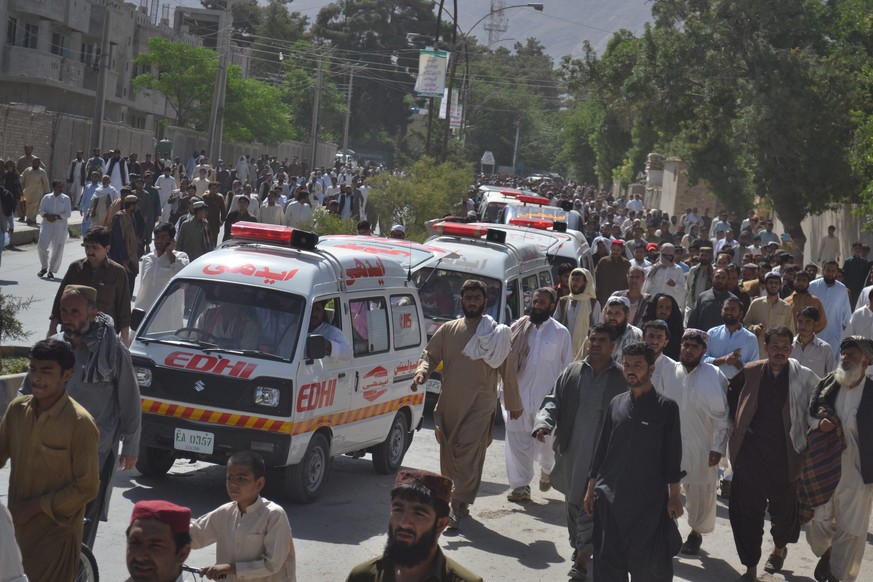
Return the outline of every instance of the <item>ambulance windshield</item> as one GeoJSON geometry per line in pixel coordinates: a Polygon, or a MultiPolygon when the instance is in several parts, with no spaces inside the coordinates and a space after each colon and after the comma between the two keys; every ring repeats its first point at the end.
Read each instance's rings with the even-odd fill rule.
{"type": "Polygon", "coordinates": [[[145,341],[155,340],[192,342],[203,347],[259,352],[290,360],[295,352],[305,300],[300,296],[252,286],[223,282],[175,279],[169,285],[139,332],[137,337],[145,341]]]}
{"type": "Polygon", "coordinates": [[[477,279],[484,282],[488,290],[488,300],[485,312],[500,322],[499,311],[499,300],[503,286],[499,280],[464,272],[440,268],[424,268],[412,274],[418,288],[423,311],[425,318],[435,321],[445,322],[462,316],[460,301],[460,290],[464,282],[469,279],[477,279]]]}

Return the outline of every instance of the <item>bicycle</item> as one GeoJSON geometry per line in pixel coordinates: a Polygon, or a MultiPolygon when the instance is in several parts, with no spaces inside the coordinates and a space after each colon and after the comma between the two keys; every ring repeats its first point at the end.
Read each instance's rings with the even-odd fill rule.
{"type": "MultiPolygon", "coordinates": [[[[181,567],[182,571],[193,574],[194,582],[202,582],[207,579],[202,575],[200,568],[196,568],[183,564],[181,567]]],[[[227,576],[223,575],[218,578],[221,579],[225,579],[227,576]]]]}
{"type": "Polygon", "coordinates": [[[91,550],[87,545],[83,543],[80,550],[80,560],[75,580],[77,582],[99,582],[99,574],[97,562],[91,550]]]}

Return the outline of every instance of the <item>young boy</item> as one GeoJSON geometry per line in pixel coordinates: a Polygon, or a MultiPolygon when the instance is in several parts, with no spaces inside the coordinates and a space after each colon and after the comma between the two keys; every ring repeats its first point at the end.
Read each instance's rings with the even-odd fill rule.
{"type": "Polygon", "coordinates": [[[202,575],[211,580],[222,578],[229,581],[241,579],[269,582],[294,582],[296,578],[295,554],[290,523],[282,507],[261,497],[260,492],[265,484],[265,464],[263,458],[255,452],[243,451],[231,456],[227,464],[227,492],[232,501],[191,522],[192,549],[198,549],[216,543],[217,564],[202,569],[202,575]]]}
{"type": "MultiPolygon", "coordinates": [[[[97,496],[99,485],[98,456],[98,429],[89,413],[65,393],[65,385],[73,373],[75,358],[71,345],[56,339],[47,339],[36,343],[31,350],[29,368],[32,394],[16,398],[9,405],[0,425],[0,468],[11,458],[12,466],[9,481],[9,509],[15,525],[15,536],[21,551],[24,571],[31,581],[73,580],[78,566],[83,533],[83,523],[86,504],[97,496]]],[[[15,543],[3,537],[0,544],[15,543]]]]}

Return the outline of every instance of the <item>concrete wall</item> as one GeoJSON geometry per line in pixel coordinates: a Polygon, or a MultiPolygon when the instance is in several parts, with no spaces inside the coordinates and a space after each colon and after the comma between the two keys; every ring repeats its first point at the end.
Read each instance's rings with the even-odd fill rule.
{"type": "Polygon", "coordinates": [[[2,419],[9,404],[13,399],[17,397],[17,393],[26,374],[16,374],[14,375],[0,376],[0,419],[2,419]]]}
{"type": "MultiPolygon", "coordinates": [[[[815,216],[809,216],[802,223],[802,227],[807,238],[807,242],[803,251],[805,263],[817,262],[817,255],[821,239],[827,235],[827,227],[833,224],[836,228],[836,235],[840,240],[840,264],[851,255],[851,245],[857,241],[865,242],[873,247],[873,233],[862,231],[863,226],[870,218],[857,218],[852,215],[857,206],[845,204],[815,216]]],[[[774,214],[774,232],[780,233],[784,232],[784,226],[779,219],[778,214],[774,214]]]]}
{"type": "Polygon", "coordinates": [[[664,163],[662,180],[660,188],[647,189],[645,200],[646,205],[660,209],[671,215],[682,215],[687,207],[697,208],[701,215],[707,207],[711,217],[720,204],[703,181],[693,184],[689,184],[686,164],[677,158],[668,158],[664,163]]]}
{"type": "MultiPolygon", "coordinates": [[[[91,119],[46,110],[41,107],[19,107],[0,105],[0,158],[17,160],[23,153],[23,145],[33,145],[35,155],[40,157],[47,168],[50,179],[66,179],[69,164],[78,149],[83,149],[86,158],[91,156],[87,145],[90,141],[91,119]]],[[[155,136],[151,131],[135,129],[122,124],[104,122],[103,143],[105,149],[119,147],[125,156],[131,152],[139,153],[141,160],[146,152],[153,152],[155,145],[155,136]]],[[[301,142],[288,141],[273,147],[255,143],[224,143],[221,156],[228,162],[238,160],[240,155],[250,155],[258,157],[263,153],[275,155],[281,160],[287,158],[309,159],[309,145],[301,142]]],[[[166,137],[174,141],[174,154],[185,159],[195,150],[206,149],[206,133],[182,128],[168,127],[165,132],[166,137]]],[[[332,165],[337,148],[335,144],[321,142],[317,148],[317,166],[332,165]]]]}
{"type": "MultiPolygon", "coordinates": [[[[90,141],[91,123],[90,119],[47,111],[39,107],[29,108],[0,105],[0,158],[17,160],[23,153],[23,145],[34,146],[34,154],[40,157],[47,168],[50,179],[66,179],[69,162],[74,158],[77,149],[82,149],[89,158],[88,145],[90,141]]],[[[151,152],[154,147],[153,133],[118,124],[105,122],[102,142],[108,147],[120,147],[124,153],[133,151],[140,153],[151,152]]]]}

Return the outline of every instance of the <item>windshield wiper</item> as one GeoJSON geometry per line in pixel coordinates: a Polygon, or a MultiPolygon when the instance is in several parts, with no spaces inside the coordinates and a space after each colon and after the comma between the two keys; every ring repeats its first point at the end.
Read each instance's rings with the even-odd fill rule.
{"type": "Polygon", "coordinates": [[[155,343],[171,345],[197,347],[206,350],[217,347],[217,344],[191,338],[182,340],[174,339],[175,340],[157,338],[139,337],[137,339],[145,343],[155,343]]]}
{"type": "Polygon", "coordinates": [[[286,359],[280,356],[259,350],[243,349],[235,349],[218,347],[211,344],[215,347],[206,347],[203,351],[207,353],[224,353],[249,357],[257,357],[277,361],[287,361],[286,359]]]}

